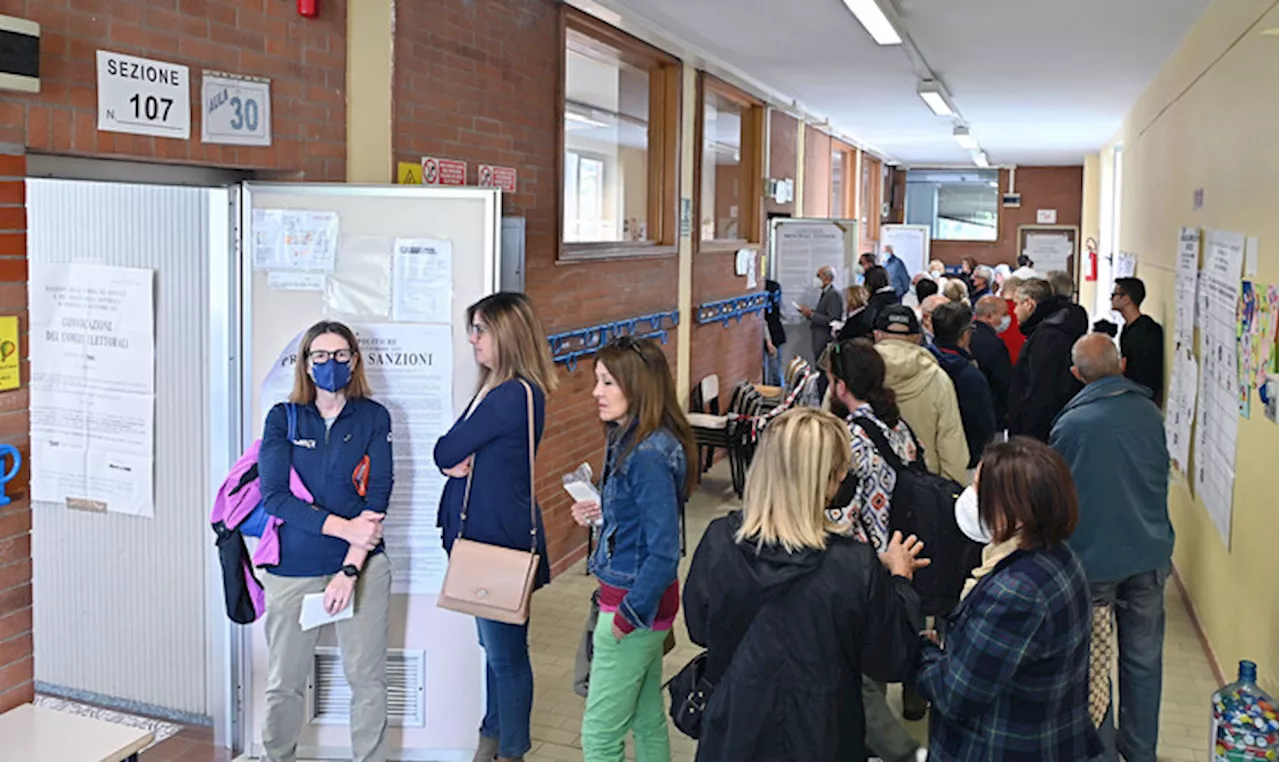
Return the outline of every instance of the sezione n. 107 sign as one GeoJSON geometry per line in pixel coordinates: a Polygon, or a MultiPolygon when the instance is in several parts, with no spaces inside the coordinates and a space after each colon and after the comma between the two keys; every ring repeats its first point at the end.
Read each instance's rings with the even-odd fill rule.
{"type": "Polygon", "coordinates": [[[99,50],[97,54],[98,114],[98,127],[100,131],[125,133],[187,140],[190,136],[190,83],[188,67],[176,64],[99,50]]]}

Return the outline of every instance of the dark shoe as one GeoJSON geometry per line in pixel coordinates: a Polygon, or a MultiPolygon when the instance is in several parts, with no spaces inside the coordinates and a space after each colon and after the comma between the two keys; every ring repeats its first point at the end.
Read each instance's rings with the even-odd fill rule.
{"type": "Polygon", "coordinates": [[[480,735],[477,750],[472,762],[493,762],[497,757],[499,745],[498,739],[490,738],[480,735]]]}
{"type": "Polygon", "coordinates": [[[924,719],[928,708],[928,702],[922,697],[910,686],[903,685],[903,719],[914,722],[924,719]]]}

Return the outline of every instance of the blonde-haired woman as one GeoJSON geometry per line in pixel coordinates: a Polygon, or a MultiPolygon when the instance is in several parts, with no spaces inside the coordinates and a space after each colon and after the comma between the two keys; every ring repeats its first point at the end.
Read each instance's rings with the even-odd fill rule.
{"type": "Polygon", "coordinates": [[[969,290],[964,281],[959,278],[951,278],[945,280],[941,289],[941,293],[953,302],[962,303],[969,306],[969,290]]]}
{"type": "Polygon", "coordinates": [[[801,408],[783,414],[766,429],[747,478],[743,511],[712,521],[695,553],[683,596],[690,639],[708,649],[706,677],[715,687],[703,716],[697,762],[747,762],[769,760],[825,762],[865,758],[861,674],[887,681],[903,681],[913,668],[922,621],[918,597],[909,583],[915,570],[928,563],[918,557],[923,544],[896,533],[880,557],[865,543],[841,534],[823,513],[850,464],[849,434],[843,422],[827,412],[801,408]]]}
{"type": "Polygon", "coordinates": [[[334,614],[357,602],[352,617],[336,624],[344,671],[352,692],[351,741],[355,761],[382,762],[388,758],[385,669],[391,574],[381,543],[382,525],[392,488],[391,420],[387,409],[372,400],[355,334],[344,324],[324,321],[311,326],[301,339],[290,401],[277,405],[268,413],[257,463],[265,512],[278,519],[279,561],[265,576],[268,682],[263,733],[264,759],[274,762],[293,760],[304,719],[304,691],[320,629],[302,630],[299,621],[304,595],[323,592],[325,609],[334,614]],[[297,473],[312,495],[311,503],[295,497],[290,486],[291,470],[297,473]]]}
{"type": "MultiPolygon", "coordinates": [[[[531,528],[529,427],[533,427],[535,447],[544,430],[546,397],[558,384],[547,338],[527,296],[503,292],[484,298],[467,309],[468,331],[480,373],[479,390],[465,412],[435,445],[435,463],[449,479],[442,495],[438,520],[446,553],[460,534],[473,541],[528,551],[533,532],[541,561],[535,588],[550,582],[541,514],[533,507],[538,519],[531,528]],[[461,520],[465,499],[468,513],[464,527],[461,520]]],[[[534,691],[528,648],[528,625],[514,625],[477,618],[478,637],[486,657],[486,712],[480,728],[476,760],[518,760],[531,749],[530,722],[534,691]]]]}

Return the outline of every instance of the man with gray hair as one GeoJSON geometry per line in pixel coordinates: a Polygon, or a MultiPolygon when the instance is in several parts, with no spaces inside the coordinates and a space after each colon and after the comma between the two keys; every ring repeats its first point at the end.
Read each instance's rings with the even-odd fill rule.
{"type": "Polygon", "coordinates": [[[1071,350],[1075,341],[1089,331],[1088,319],[1069,309],[1071,305],[1056,298],[1048,281],[1032,277],[1018,287],[1015,307],[1020,329],[1027,338],[1014,369],[1008,408],[1008,428],[1010,436],[1024,435],[1047,442],[1054,418],[1081,388],[1071,373],[1071,350]]]}
{"type": "Polygon", "coordinates": [[[797,305],[800,312],[810,323],[812,360],[815,364],[821,356],[823,351],[832,338],[831,323],[842,319],[844,315],[842,297],[832,285],[835,278],[835,269],[829,265],[824,265],[815,273],[815,286],[819,288],[819,298],[814,308],[797,305]]]}
{"type": "Polygon", "coordinates": [[[1106,759],[1116,759],[1117,750],[1129,762],[1156,762],[1161,689],[1164,628],[1164,588],[1171,571],[1174,531],[1168,515],[1167,498],[1169,460],[1161,411],[1151,403],[1151,390],[1124,377],[1124,363],[1113,341],[1105,334],[1090,333],[1073,344],[1071,372],[1087,386],[1069,402],[1053,424],[1049,443],[1064,457],[1073,474],[1079,505],[1078,523],[1069,543],[1079,557],[1089,581],[1095,605],[1110,605],[1114,610],[1119,655],[1119,727],[1117,735],[1114,690],[1111,706],[1099,732],[1106,747],[1106,759]]]}
{"type": "Polygon", "coordinates": [[[984,265],[979,265],[973,271],[970,277],[971,284],[969,297],[972,304],[976,305],[979,300],[983,297],[991,294],[994,283],[994,273],[991,267],[984,265]]]}
{"type": "Polygon", "coordinates": [[[934,294],[925,298],[920,307],[920,321],[925,333],[925,344],[929,345],[933,343],[933,337],[932,316],[934,312],[939,306],[951,303],[949,298],[940,294],[934,294]]]}
{"type": "Polygon", "coordinates": [[[1007,425],[1007,404],[1013,369],[1009,350],[1001,336],[1004,332],[1012,329],[1008,306],[1003,298],[988,295],[976,301],[974,313],[974,327],[970,342],[970,350],[980,370],[987,380],[994,405],[997,429],[1002,431],[1007,425]]]}

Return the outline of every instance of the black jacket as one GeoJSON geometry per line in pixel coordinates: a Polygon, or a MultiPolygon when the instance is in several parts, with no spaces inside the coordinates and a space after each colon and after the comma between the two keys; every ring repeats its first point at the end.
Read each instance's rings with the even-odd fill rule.
{"type": "Polygon", "coordinates": [[[1131,324],[1125,326],[1121,333],[1120,344],[1121,354],[1126,360],[1125,377],[1151,390],[1153,394],[1152,399],[1158,407],[1162,407],[1164,366],[1164,344],[1162,327],[1148,315],[1142,315],[1131,324]]]}
{"type": "Polygon", "coordinates": [[[707,648],[711,665],[726,657],[727,643],[743,637],[706,709],[696,759],[700,762],[860,762],[865,758],[861,674],[883,681],[900,681],[909,677],[918,651],[918,633],[923,626],[919,598],[906,579],[888,575],[869,545],[848,537],[832,535],[826,551],[805,550],[791,554],[779,547],[736,543],[734,537],[742,522],[740,512],[712,521],[695,553],[684,591],[685,618],[691,640],[707,648]],[[747,621],[764,601],[757,617],[748,625],[747,621]]]}
{"type": "Polygon", "coordinates": [[[1019,327],[1027,338],[1015,367],[1009,400],[1009,436],[1024,435],[1047,442],[1054,418],[1084,386],[1071,374],[1071,351],[1075,342],[1089,330],[1088,319],[1082,308],[1061,297],[1056,297],[1038,305],[1036,311],[1019,327]]]}
{"type": "Polygon", "coordinates": [[[876,316],[887,307],[902,303],[891,287],[887,287],[870,296],[866,307],[847,321],[837,337],[840,342],[856,338],[872,338],[876,316]]]}
{"type": "Polygon", "coordinates": [[[982,372],[974,365],[973,356],[966,350],[958,346],[936,343],[928,347],[953,382],[970,456],[968,468],[975,468],[986,447],[993,440],[996,430],[995,412],[990,387],[982,372]]]}
{"type": "Polygon", "coordinates": [[[990,325],[980,321],[975,321],[971,341],[970,351],[977,363],[980,370],[987,380],[993,401],[997,430],[1002,430],[1007,427],[1008,413],[1008,397],[1012,380],[1013,368],[1008,349],[1003,340],[990,325]]]}

